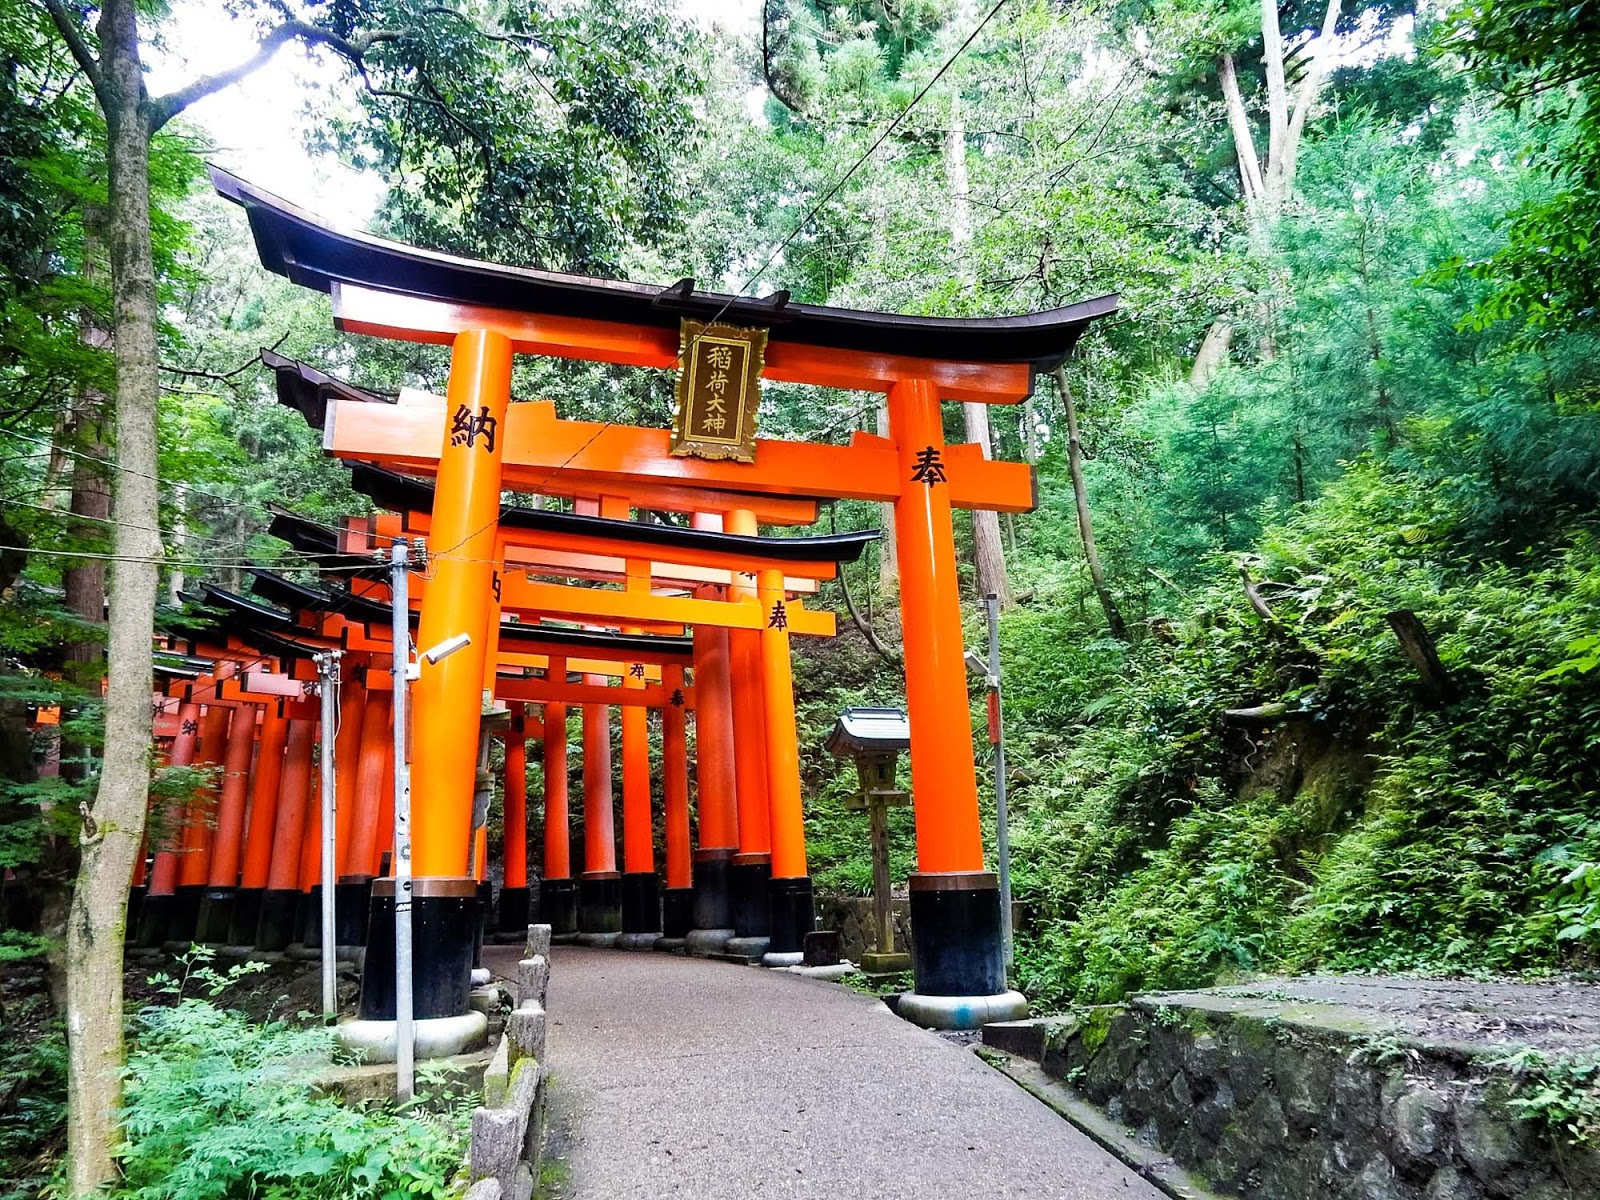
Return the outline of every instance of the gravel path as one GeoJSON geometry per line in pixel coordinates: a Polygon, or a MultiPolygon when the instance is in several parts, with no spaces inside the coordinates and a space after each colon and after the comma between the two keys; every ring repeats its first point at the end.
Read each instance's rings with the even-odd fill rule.
{"type": "MultiPolygon", "coordinates": [[[[820,1197],[836,1200],[972,1200],[991,1197],[1160,1200],[1162,1194],[968,1051],[897,1019],[879,1002],[835,985],[777,972],[647,953],[555,947],[549,992],[551,1089],[549,1149],[556,1183],[547,1194],[593,1200],[670,1197],[740,1200],[756,1197],[820,1197]]],[[[502,974],[513,973],[515,952],[489,949],[489,962],[502,974]]]]}

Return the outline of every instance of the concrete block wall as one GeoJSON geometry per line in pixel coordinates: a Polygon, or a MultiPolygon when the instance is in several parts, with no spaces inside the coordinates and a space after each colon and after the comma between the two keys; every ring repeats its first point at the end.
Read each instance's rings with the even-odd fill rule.
{"type": "Polygon", "coordinates": [[[507,1016],[504,1034],[484,1075],[484,1104],[473,1111],[468,1162],[471,1182],[468,1200],[531,1200],[536,1188],[543,1146],[547,1066],[545,1061],[547,1022],[545,1006],[549,977],[550,925],[529,925],[526,950],[518,965],[517,1007],[507,1016]]]}
{"type": "MultiPolygon", "coordinates": [[[[820,928],[839,931],[841,938],[841,955],[845,960],[860,964],[863,953],[877,949],[874,904],[872,897],[821,894],[815,899],[820,928]]],[[[909,902],[902,897],[891,901],[891,908],[895,925],[896,950],[909,953],[911,945],[909,902]]]]}

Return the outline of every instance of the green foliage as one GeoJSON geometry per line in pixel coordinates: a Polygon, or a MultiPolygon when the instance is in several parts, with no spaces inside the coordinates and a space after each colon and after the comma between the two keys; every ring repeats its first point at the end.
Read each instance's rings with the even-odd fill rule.
{"type": "MultiPolygon", "coordinates": [[[[66,1110],[66,1047],[63,1025],[51,1016],[49,1001],[32,977],[19,972],[11,978],[24,983],[21,995],[6,994],[0,1014],[0,1200],[35,1200],[49,1178],[52,1158],[63,1139],[66,1110]]],[[[0,934],[0,970],[8,961],[8,945],[0,934]]]]}
{"type": "Polygon", "coordinates": [[[1487,1062],[1488,1067],[1511,1070],[1516,1080],[1507,1106],[1520,1117],[1536,1124],[1558,1143],[1576,1146],[1600,1144],[1600,1054],[1548,1054],[1527,1047],[1487,1062]]]}
{"type": "Polygon", "coordinates": [[[317,1064],[329,1062],[334,1038],[328,1029],[294,1027],[281,1021],[258,1024],[204,1000],[189,998],[169,1007],[149,1008],[138,1017],[135,1046],[129,1057],[120,1159],[124,1177],[113,1196],[141,1200],[217,1200],[246,1194],[294,1200],[346,1198],[447,1197],[455,1194],[466,1112],[458,1107],[439,1114],[346,1104],[318,1091],[312,1082],[317,1064]]]}

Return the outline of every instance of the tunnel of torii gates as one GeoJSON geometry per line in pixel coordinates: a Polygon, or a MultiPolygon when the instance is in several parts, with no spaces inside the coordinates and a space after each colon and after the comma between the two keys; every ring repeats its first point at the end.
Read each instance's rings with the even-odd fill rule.
{"type": "Polygon", "coordinates": [[[367,945],[359,1018],[394,1020],[393,752],[389,574],[381,564],[399,537],[428,547],[408,579],[415,647],[467,634],[466,648],[416,668],[409,716],[416,1017],[447,1022],[465,1014],[488,877],[485,821],[489,738],[505,739],[503,879],[496,928],[518,930],[535,910],[527,878],[526,745],[542,742],[545,846],[535,911],[557,933],[604,944],[679,946],[794,964],[815,918],[806,858],[789,637],[834,633],[833,614],[805,608],[805,599],[879,535],[761,536],[760,528],[811,525],[823,502],[844,498],[892,504],[900,579],[917,869],[910,879],[915,987],[900,1012],[933,1024],[971,1024],[1019,1011],[1023,998],[1005,988],[998,883],[984,864],[952,520],[953,508],[1024,512],[1036,505],[1032,468],[991,460],[983,446],[945,443],[942,402],[1019,403],[1117,301],[1112,296],[1042,313],[987,319],[909,317],[700,292],[689,279],[665,288],[480,263],[329,228],[278,198],[214,169],[217,190],[246,209],[263,266],[329,295],[340,331],[452,347],[447,394],[377,395],[267,352],[280,400],[301,412],[379,511],[329,528],[279,510],[271,531],[327,565],[315,587],[258,569],[250,597],[202,588],[208,628],[158,646],[157,738],[168,762],[220,765],[220,788],[156,822],[137,935],[146,944],[189,937],[271,948],[316,942],[321,845],[314,654],[339,649],[335,847],[340,943],[367,945]],[[888,435],[855,434],[845,446],[750,437],[748,460],[683,451],[669,431],[562,419],[548,402],[509,403],[516,353],[670,370],[700,354],[698,321],[765,334],[751,368],[758,378],[887,394],[888,435]],[[583,851],[574,879],[566,769],[568,708],[582,710],[583,851]],[[622,870],[613,831],[610,709],[621,712],[622,870]],[[665,891],[656,873],[652,794],[664,809],[665,891]],[[571,511],[503,505],[504,492],[555,498],[571,511]],[[651,709],[660,710],[660,769],[650,766],[651,709]],[[693,830],[685,720],[695,722],[693,830]]]}

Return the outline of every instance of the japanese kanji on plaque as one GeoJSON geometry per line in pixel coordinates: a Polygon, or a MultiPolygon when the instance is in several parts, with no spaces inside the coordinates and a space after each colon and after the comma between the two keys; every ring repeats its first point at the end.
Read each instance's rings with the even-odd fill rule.
{"type": "Polygon", "coordinates": [[[671,447],[672,455],[754,462],[757,415],[767,330],[683,320],[681,324],[680,367],[677,389],[677,412],[671,447]]]}

